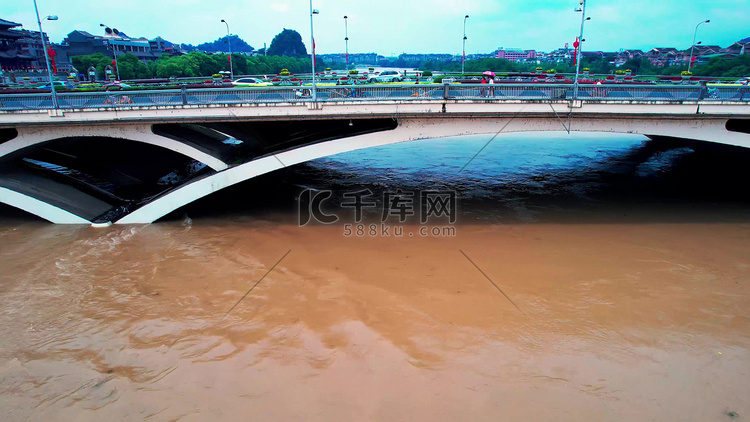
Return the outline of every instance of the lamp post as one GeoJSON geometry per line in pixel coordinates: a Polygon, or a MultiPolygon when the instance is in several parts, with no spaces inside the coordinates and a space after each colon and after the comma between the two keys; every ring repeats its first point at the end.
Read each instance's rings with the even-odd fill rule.
{"type": "Polygon", "coordinates": [[[346,68],[348,72],[348,46],[349,37],[348,39],[348,17],[344,15],[345,25],[345,33],[346,53],[346,68]]]}
{"type": "Polygon", "coordinates": [[[312,54],[312,101],[316,103],[317,97],[316,85],[315,62],[315,45],[313,27],[313,16],[316,14],[320,14],[318,10],[312,8],[312,0],[309,1],[310,8],[310,16],[311,32],[312,54]]]}
{"type": "MultiPolygon", "coordinates": [[[[117,75],[117,80],[121,80],[120,76],[119,67],[117,60],[116,48],[114,44],[112,44],[111,40],[107,41],[109,42],[110,46],[112,46],[113,54],[115,63],[115,67],[117,75]]],[[[100,24],[100,27],[104,27],[108,29],[110,28],[108,26],[104,24],[100,24]]],[[[115,28],[114,33],[117,33],[115,28]]]]}
{"type": "Polygon", "coordinates": [[[227,30],[227,40],[229,53],[228,60],[229,58],[230,70],[230,80],[234,80],[233,73],[233,65],[231,55],[232,55],[231,46],[231,39],[229,25],[223,18],[221,22],[225,23],[227,30]]]}
{"type": "Polygon", "coordinates": [[[576,72],[574,80],[574,85],[573,98],[574,100],[578,98],[579,84],[579,73],[582,54],[582,48],[584,40],[583,36],[584,30],[584,25],[587,20],[590,20],[590,18],[586,16],[586,0],[580,0],[580,6],[574,10],[582,13],[581,20],[580,35],[578,40],[579,46],[578,46],[575,59],[576,59],[576,72]]]}
{"type": "Polygon", "coordinates": [[[463,32],[463,40],[462,61],[462,76],[465,72],[465,68],[466,54],[465,49],[467,37],[466,34],[466,22],[469,17],[469,15],[465,15],[464,19],[463,32]]]}
{"type": "MultiPolygon", "coordinates": [[[[52,96],[52,102],[55,109],[59,108],[56,92],[55,88],[51,69],[45,40],[40,17],[39,14],[36,0],[34,0],[34,5],[38,23],[40,35],[42,40],[42,44],[45,58],[46,65],[48,73],[52,96]]],[[[59,18],[55,15],[46,16],[46,20],[50,20],[53,21],[59,18]]]]}
{"type": "Polygon", "coordinates": [[[692,44],[691,45],[691,52],[690,59],[687,72],[690,72],[692,65],[694,48],[696,44],[696,42],[697,32],[700,25],[706,23],[710,23],[710,20],[706,20],[701,22],[696,25],[692,44]]]}

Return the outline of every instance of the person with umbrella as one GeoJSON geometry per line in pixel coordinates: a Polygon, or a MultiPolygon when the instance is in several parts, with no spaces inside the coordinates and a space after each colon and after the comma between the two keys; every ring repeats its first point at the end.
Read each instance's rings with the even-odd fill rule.
{"type": "MultiPolygon", "coordinates": [[[[494,83],[495,73],[494,73],[490,71],[484,71],[483,74],[481,84],[488,84],[493,85],[494,83]]],[[[482,90],[482,96],[493,96],[494,98],[494,87],[492,87],[488,90],[482,90]]]]}

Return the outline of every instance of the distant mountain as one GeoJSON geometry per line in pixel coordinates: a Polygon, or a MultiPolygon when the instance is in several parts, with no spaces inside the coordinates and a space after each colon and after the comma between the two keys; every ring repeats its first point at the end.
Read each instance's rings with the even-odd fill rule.
{"type": "Polygon", "coordinates": [[[294,30],[284,28],[282,32],[276,35],[273,39],[268,49],[268,55],[274,56],[307,57],[307,51],[300,34],[294,30]]]}
{"type": "MultiPolygon", "coordinates": [[[[229,45],[227,42],[227,38],[226,36],[211,42],[207,42],[195,46],[188,44],[183,44],[183,50],[188,51],[200,51],[212,53],[215,52],[229,52],[229,45]]],[[[230,37],[231,43],[231,49],[232,53],[253,52],[255,49],[235,34],[230,37]]]]}
{"type": "Polygon", "coordinates": [[[750,42],[750,37],[743,39],[738,42],[740,42],[745,43],[750,42]]]}

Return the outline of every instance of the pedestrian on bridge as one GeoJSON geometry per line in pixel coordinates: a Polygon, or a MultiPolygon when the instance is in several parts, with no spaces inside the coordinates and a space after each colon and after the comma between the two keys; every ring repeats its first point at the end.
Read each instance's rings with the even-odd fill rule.
{"type": "MultiPolygon", "coordinates": [[[[484,71],[483,74],[481,84],[485,84],[494,85],[494,81],[495,75],[492,71],[484,71]]],[[[490,88],[486,90],[482,90],[482,96],[494,97],[494,87],[490,87],[490,88]]]]}

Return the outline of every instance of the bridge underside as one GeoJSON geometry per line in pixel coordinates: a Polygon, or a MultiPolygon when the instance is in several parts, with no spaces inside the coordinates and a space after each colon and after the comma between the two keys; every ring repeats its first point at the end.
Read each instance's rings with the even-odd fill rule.
{"type": "Polygon", "coordinates": [[[547,131],[609,132],[641,134],[656,139],[685,139],[750,148],[750,119],[704,118],[690,119],[648,118],[644,119],[610,118],[566,120],[562,115],[515,118],[507,115],[494,117],[389,117],[315,120],[305,119],[264,121],[260,120],[154,124],[74,125],[61,127],[35,126],[0,129],[0,201],[20,208],[53,222],[74,224],[149,223],[193,201],[223,188],[284,167],[343,152],[413,140],[475,134],[492,134],[500,132],[547,131]]]}

